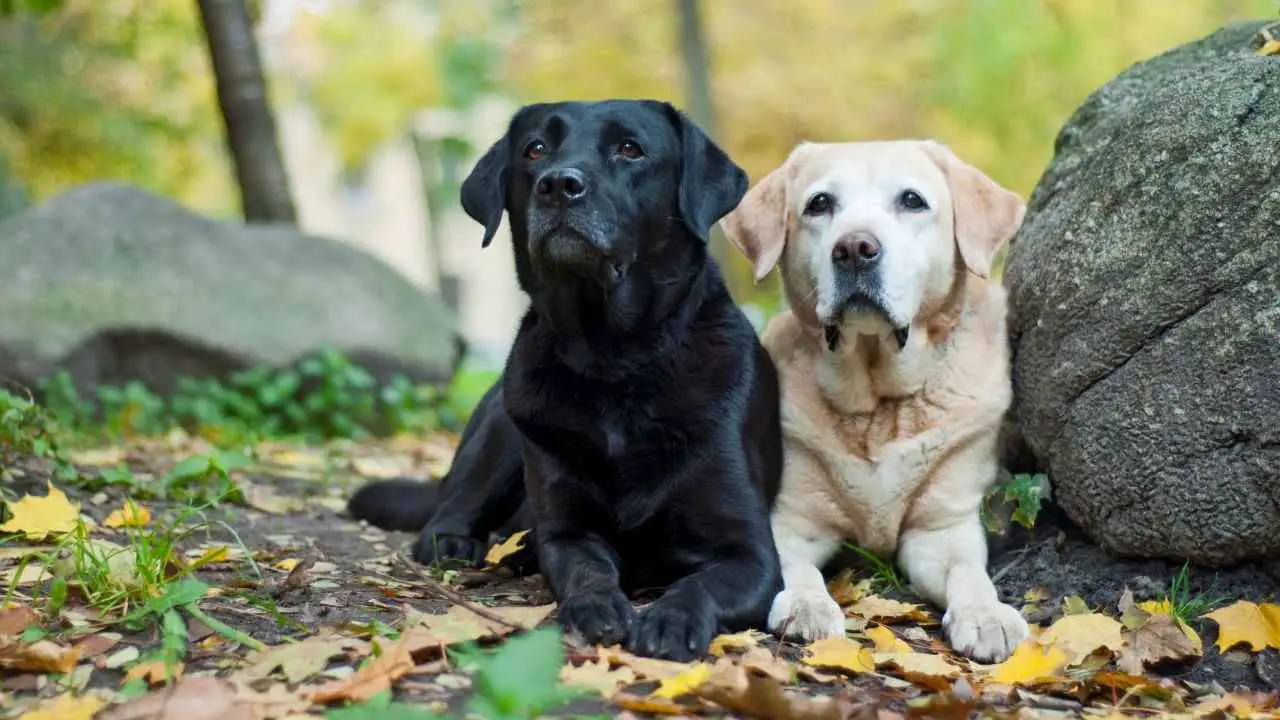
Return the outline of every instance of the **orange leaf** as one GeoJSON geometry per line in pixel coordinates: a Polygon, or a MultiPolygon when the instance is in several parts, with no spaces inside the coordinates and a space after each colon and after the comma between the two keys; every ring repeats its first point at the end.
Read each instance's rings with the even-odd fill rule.
{"type": "Polygon", "coordinates": [[[408,673],[415,665],[405,641],[403,640],[389,648],[348,678],[318,688],[310,695],[313,702],[326,704],[346,700],[354,702],[363,702],[382,692],[390,689],[394,681],[408,673]]]}

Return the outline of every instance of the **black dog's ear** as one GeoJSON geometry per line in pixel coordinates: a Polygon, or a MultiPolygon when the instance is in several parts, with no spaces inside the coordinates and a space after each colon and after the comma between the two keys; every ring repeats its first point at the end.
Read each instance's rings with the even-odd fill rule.
{"type": "Polygon", "coordinates": [[[507,187],[510,174],[510,130],[492,146],[480,159],[461,185],[460,196],[462,207],[471,218],[486,227],[481,247],[488,247],[499,228],[506,205],[507,187]]]}
{"type": "Polygon", "coordinates": [[[681,139],[681,166],[679,188],[679,210],[684,221],[693,234],[706,241],[712,226],[736,207],[748,190],[748,178],[746,173],[690,119],[668,103],[666,107],[669,117],[681,139]]]}

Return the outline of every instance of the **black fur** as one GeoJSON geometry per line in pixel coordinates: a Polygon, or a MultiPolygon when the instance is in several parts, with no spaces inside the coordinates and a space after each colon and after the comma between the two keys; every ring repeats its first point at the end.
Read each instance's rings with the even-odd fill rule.
{"type": "Polygon", "coordinates": [[[781,448],[776,371],[745,317],[734,304],[705,244],[711,226],[736,206],[748,187],[745,174],[689,120],[669,105],[648,100],[530,105],[516,113],[507,132],[478,163],[462,187],[462,203],[469,215],[485,226],[485,245],[493,238],[505,209],[510,220],[518,279],[531,299],[500,382],[485,396],[465,431],[457,456],[435,499],[424,486],[414,499],[398,481],[368,485],[351,500],[351,514],[385,527],[402,528],[432,512],[414,552],[427,564],[448,557],[479,561],[491,533],[532,526],[539,567],[560,601],[559,620],[590,642],[625,642],[635,652],[680,660],[704,653],[714,634],[763,625],[781,578],[768,517],[780,481],[781,448]],[[666,592],[638,616],[626,593],[664,588],[666,592]]]}

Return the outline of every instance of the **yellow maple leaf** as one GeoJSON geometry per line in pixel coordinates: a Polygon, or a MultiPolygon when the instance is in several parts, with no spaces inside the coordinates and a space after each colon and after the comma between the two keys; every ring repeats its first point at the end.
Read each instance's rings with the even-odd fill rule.
{"type": "Polygon", "coordinates": [[[493,566],[500,564],[502,560],[518,551],[524,547],[524,541],[530,530],[521,530],[514,533],[502,542],[494,545],[487,552],[485,556],[486,565],[493,566]]]}
{"type": "Polygon", "coordinates": [[[275,563],[274,567],[287,572],[291,571],[301,563],[301,558],[286,558],[275,563]]]}
{"type": "Polygon", "coordinates": [[[883,625],[879,625],[866,630],[865,635],[872,641],[875,653],[913,653],[911,646],[896,636],[891,629],[883,625]]]}
{"type": "Polygon", "coordinates": [[[801,662],[814,667],[838,669],[854,673],[875,672],[875,661],[871,652],[854,641],[843,637],[833,637],[817,641],[807,646],[808,655],[801,662]]]}
{"type": "Polygon", "coordinates": [[[586,688],[594,691],[607,699],[613,696],[622,687],[637,682],[637,677],[634,671],[624,666],[613,668],[606,659],[599,659],[593,662],[587,662],[577,666],[568,663],[562,667],[560,673],[560,680],[567,685],[586,688]]]}
{"type": "Polygon", "coordinates": [[[888,624],[907,621],[923,621],[928,619],[928,615],[920,605],[898,601],[874,595],[869,595],[862,598],[846,609],[847,614],[858,616],[870,620],[874,620],[888,624]]]}
{"type": "Polygon", "coordinates": [[[714,638],[710,644],[708,652],[713,656],[724,656],[728,650],[745,651],[758,646],[759,641],[767,636],[763,632],[751,629],[742,632],[731,634],[721,634],[714,638]]]}
{"type": "Polygon", "coordinates": [[[65,534],[74,529],[79,518],[79,506],[70,502],[64,493],[57,489],[51,482],[47,484],[48,492],[44,497],[28,495],[17,501],[9,504],[10,519],[0,526],[0,532],[11,533],[23,533],[28,540],[40,541],[52,535],[65,534]]]}
{"type": "Polygon", "coordinates": [[[697,663],[678,674],[661,680],[659,685],[648,697],[670,700],[692,692],[697,687],[705,682],[711,677],[712,667],[706,663],[697,663]]]}
{"type": "Polygon", "coordinates": [[[162,684],[169,680],[176,681],[181,679],[185,669],[183,663],[168,664],[161,660],[153,660],[136,664],[127,671],[122,684],[138,678],[146,679],[147,684],[154,686],[162,684]]]}
{"type": "Polygon", "coordinates": [[[896,670],[903,678],[916,684],[928,687],[937,691],[946,691],[950,686],[951,680],[960,674],[960,668],[946,661],[943,656],[928,653],[906,652],[874,653],[874,660],[877,667],[885,667],[896,670]]]}
{"type": "Polygon", "coordinates": [[[1097,650],[1105,647],[1113,651],[1119,651],[1123,645],[1122,631],[1123,627],[1120,622],[1108,616],[1096,613],[1065,615],[1042,634],[1039,641],[1043,644],[1056,646],[1068,654],[1071,664],[1077,663],[1097,650]]]}
{"type": "Polygon", "coordinates": [[[1027,640],[1021,644],[1007,660],[992,667],[989,679],[994,682],[1008,684],[1025,684],[1057,677],[1059,672],[1065,667],[1070,659],[1067,654],[1055,646],[1042,647],[1033,640],[1027,640]]]}
{"type": "Polygon", "coordinates": [[[1247,644],[1254,653],[1259,652],[1267,648],[1280,649],[1280,605],[1269,603],[1258,604],[1250,601],[1239,601],[1231,605],[1209,613],[1204,616],[1215,621],[1219,627],[1217,646],[1221,653],[1239,644],[1247,644]]]}
{"type": "Polygon", "coordinates": [[[104,521],[104,526],[111,528],[117,528],[126,527],[135,528],[144,526],[151,521],[151,514],[147,508],[140,506],[129,500],[125,500],[122,507],[110,513],[104,521]]]}
{"type": "Polygon", "coordinates": [[[21,716],[25,720],[90,720],[106,703],[100,698],[92,696],[75,697],[68,695],[61,695],[43,703],[34,709],[21,716]]]}

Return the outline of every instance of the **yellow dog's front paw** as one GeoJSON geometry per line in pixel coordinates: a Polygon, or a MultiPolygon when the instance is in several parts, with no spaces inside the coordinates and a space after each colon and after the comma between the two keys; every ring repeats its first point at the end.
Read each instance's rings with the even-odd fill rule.
{"type": "Polygon", "coordinates": [[[979,662],[1001,662],[1008,658],[1014,650],[1029,634],[1027,623],[1016,609],[995,601],[985,604],[957,605],[949,606],[943,618],[943,624],[953,649],[979,662]]]}
{"type": "Polygon", "coordinates": [[[809,642],[825,638],[843,636],[845,632],[844,614],[838,604],[823,590],[800,590],[786,589],[779,593],[773,601],[768,620],[769,629],[775,633],[809,642]]]}

